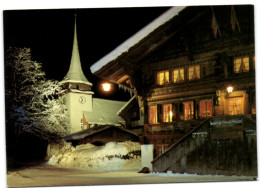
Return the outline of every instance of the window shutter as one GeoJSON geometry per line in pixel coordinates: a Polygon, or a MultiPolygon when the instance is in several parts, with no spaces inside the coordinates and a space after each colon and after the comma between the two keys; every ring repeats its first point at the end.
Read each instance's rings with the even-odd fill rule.
{"type": "Polygon", "coordinates": [[[207,108],[208,112],[207,117],[211,117],[212,115],[212,101],[210,100],[208,101],[207,102],[207,108]]]}
{"type": "Polygon", "coordinates": [[[192,119],[195,119],[196,117],[196,109],[197,105],[195,100],[192,101],[193,104],[190,105],[193,105],[193,110],[192,108],[193,112],[193,114],[191,110],[192,116],[191,120],[192,119]]]}
{"type": "Polygon", "coordinates": [[[179,113],[182,114],[183,112],[183,108],[184,104],[183,103],[179,103],[179,113]]]}
{"type": "Polygon", "coordinates": [[[172,123],[175,119],[176,121],[176,104],[174,103],[172,103],[172,123]]]}
{"type": "Polygon", "coordinates": [[[156,84],[159,85],[160,85],[160,74],[161,73],[157,72],[156,80],[156,84]]]}
{"type": "Polygon", "coordinates": [[[158,119],[157,117],[158,121],[159,122],[163,122],[163,114],[162,105],[161,104],[157,104],[157,115],[158,119]]]}
{"type": "Polygon", "coordinates": [[[184,81],[187,81],[188,79],[188,68],[185,67],[184,70],[184,81]]]}

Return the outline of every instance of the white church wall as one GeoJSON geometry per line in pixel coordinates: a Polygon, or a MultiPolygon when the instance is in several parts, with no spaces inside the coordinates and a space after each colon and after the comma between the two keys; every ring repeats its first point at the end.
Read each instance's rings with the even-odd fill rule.
{"type": "Polygon", "coordinates": [[[71,129],[71,133],[75,133],[76,132],[81,131],[81,123],[83,116],[83,112],[86,111],[92,111],[92,95],[90,95],[82,93],[68,93],[67,95],[67,99],[68,103],[67,105],[70,118],[71,129]]]}

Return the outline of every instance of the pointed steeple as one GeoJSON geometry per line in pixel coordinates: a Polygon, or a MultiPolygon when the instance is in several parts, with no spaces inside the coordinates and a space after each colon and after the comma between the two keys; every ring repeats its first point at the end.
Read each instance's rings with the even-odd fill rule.
{"type": "Polygon", "coordinates": [[[92,86],[92,83],[89,82],[85,76],[82,70],[81,64],[79,51],[78,47],[77,32],[76,15],[75,13],[75,20],[74,33],[74,37],[72,53],[71,59],[70,66],[69,70],[67,74],[64,78],[60,83],[62,84],[69,83],[80,83],[92,86]]]}

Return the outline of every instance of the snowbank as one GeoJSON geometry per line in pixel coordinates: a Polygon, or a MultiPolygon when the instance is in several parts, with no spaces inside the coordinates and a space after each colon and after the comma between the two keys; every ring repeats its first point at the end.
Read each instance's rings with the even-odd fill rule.
{"type": "Polygon", "coordinates": [[[53,165],[58,167],[88,169],[86,170],[102,172],[107,171],[132,170],[140,170],[141,166],[141,161],[140,152],[141,148],[139,143],[129,141],[125,142],[110,142],[103,146],[96,146],[92,144],[88,144],[80,145],[74,148],[70,143],[66,143],[59,153],[51,157],[47,164],[53,165]]]}

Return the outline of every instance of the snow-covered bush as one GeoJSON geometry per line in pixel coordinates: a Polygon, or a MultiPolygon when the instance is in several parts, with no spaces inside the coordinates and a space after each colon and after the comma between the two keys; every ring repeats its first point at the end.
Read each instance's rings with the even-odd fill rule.
{"type": "Polygon", "coordinates": [[[141,166],[140,152],[141,148],[139,143],[135,142],[128,141],[124,142],[110,142],[103,146],[97,146],[90,144],[85,144],[77,146],[76,148],[67,143],[58,154],[54,155],[49,161],[48,163],[59,167],[74,168],[81,168],[86,169],[92,171],[113,171],[130,169],[134,169],[139,170],[141,166]]]}

